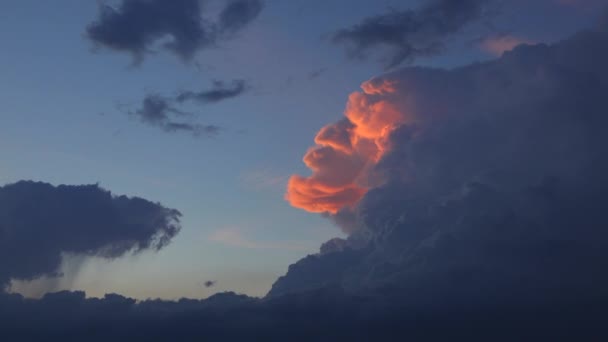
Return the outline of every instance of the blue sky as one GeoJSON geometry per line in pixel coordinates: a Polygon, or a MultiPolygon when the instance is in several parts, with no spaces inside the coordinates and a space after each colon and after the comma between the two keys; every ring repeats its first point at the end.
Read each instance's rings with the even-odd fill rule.
{"type": "MultiPolygon", "coordinates": [[[[65,0],[54,1],[12,0],[0,4],[0,40],[4,43],[0,55],[0,102],[2,106],[0,130],[0,184],[29,179],[59,184],[99,184],[115,193],[146,198],[183,212],[182,231],[168,247],[159,252],[113,260],[84,260],[74,275],[66,265],[66,277],[57,287],[86,290],[92,297],[115,291],[136,298],[206,297],[215,292],[230,290],[257,296],[264,295],[278,276],[303,255],[315,253],[322,242],[343,234],[327,219],[291,207],[283,198],[287,179],[293,173],[309,174],[301,159],[320,127],[341,117],[348,94],[358,89],[360,83],[384,71],[372,60],[359,62],[346,59],[342,50],[323,39],[330,33],[357,23],[367,16],[384,13],[389,7],[402,8],[415,5],[417,1],[267,1],[262,14],[233,40],[221,43],[218,48],[198,52],[194,63],[185,64],[163,51],[148,57],[140,66],[131,66],[130,56],[101,49],[97,52],[83,34],[87,25],[97,17],[98,8],[95,1],[65,0]],[[171,134],[141,123],[124,112],[135,109],[147,93],[171,94],[181,89],[206,89],[214,79],[227,80],[246,79],[253,87],[241,97],[205,106],[190,105],[186,108],[201,122],[226,127],[218,136],[196,138],[186,134],[171,134]],[[206,288],[201,284],[208,279],[217,281],[216,287],[206,288]],[[325,70],[318,77],[310,79],[311,72],[325,70]]],[[[592,24],[598,1],[574,6],[547,0],[526,2],[525,12],[518,9],[517,1],[509,2],[493,24],[512,35],[535,42],[551,42],[592,24]],[[541,17],[544,25],[536,25],[541,17]]],[[[416,63],[449,68],[494,57],[466,39],[488,33],[480,24],[464,38],[451,41],[445,54],[416,63]]],[[[36,283],[19,285],[25,292],[36,293],[36,283]]]]}

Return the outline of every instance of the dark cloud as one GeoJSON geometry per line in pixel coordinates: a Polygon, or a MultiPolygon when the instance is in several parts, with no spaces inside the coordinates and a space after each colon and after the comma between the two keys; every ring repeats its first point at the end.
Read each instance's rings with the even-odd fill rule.
{"type": "Polygon", "coordinates": [[[216,285],[217,282],[216,281],[208,280],[209,281],[205,281],[203,285],[207,288],[210,288],[216,285]]]}
{"type": "Polygon", "coordinates": [[[231,0],[228,4],[222,11],[220,14],[219,21],[220,31],[227,34],[233,34],[241,30],[259,15],[263,8],[263,2],[260,0],[231,0]]]}
{"type": "Polygon", "coordinates": [[[229,38],[226,33],[232,34],[242,29],[258,15],[262,8],[261,2],[256,0],[242,0],[229,3],[222,11],[219,23],[210,22],[202,17],[203,8],[200,0],[123,0],[117,8],[104,4],[100,5],[100,13],[98,19],[87,27],[86,32],[87,37],[98,46],[132,54],[136,63],[141,62],[146,54],[150,53],[158,43],[162,44],[162,48],[170,51],[185,61],[190,61],[199,50],[215,46],[220,42],[229,38]]]}
{"type": "Polygon", "coordinates": [[[606,6],[601,12],[597,23],[597,27],[601,30],[605,32],[608,32],[608,6],[606,6]]]}
{"type": "MultiPolygon", "coordinates": [[[[364,83],[364,92],[351,97],[358,101],[346,111],[366,114],[364,123],[369,123],[395,112],[401,113],[377,128],[388,135],[381,139],[382,159],[357,176],[371,186],[357,206],[344,208],[331,217],[349,228],[350,238],[325,244],[322,253],[305,258],[290,267],[288,273],[275,283],[269,295],[276,296],[317,288],[334,283],[353,293],[390,292],[393,300],[407,302],[411,306],[447,308],[453,305],[494,308],[511,303],[524,306],[533,303],[570,303],[608,299],[608,277],[603,270],[608,266],[608,204],[604,199],[608,193],[607,117],[608,33],[587,31],[552,45],[521,45],[496,60],[449,70],[418,67],[399,70],[364,83]]],[[[336,149],[346,149],[341,133],[350,131],[333,124],[334,133],[324,138],[336,149]]]]}
{"type": "Polygon", "coordinates": [[[443,50],[445,41],[467,25],[483,17],[487,5],[492,0],[464,0],[460,1],[446,0],[427,0],[419,9],[393,10],[389,13],[368,18],[361,23],[347,29],[340,30],[333,35],[332,40],[335,44],[345,45],[349,56],[356,58],[365,58],[371,53],[377,53],[381,55],[383,62],[388,69],[405,62],[410,62],[417,58],[439,54],[443,50]]]}
{"type": "Polygon", "coordinates": [[[250,88],[245,80],[237,79],[228,84],[222,81],[214,80],[211,89],[198,92],[188,91],[183,91],[176,96],[175,100],[179,102],[194,101],[205,104],[210,103],[214,103],[233,98],[241,95],[250,88]]]}
{"type": "Polygon", "coordinates": [[[221,81],[215,80],[210,89],[197,92],[191,91],[181,91],[177,95],[169,97],[156,94],[148,94],[143,100],[140,108],[128,113],[135,116],[141,121],[147,124],[158,127],[167,132],[187,132],[197,136],[205,135],[209,136],[218,134],[221,128],[215,125],[202,125],[183,121],[193,114],[178,109],[176,106],[185,102],[192,101],[201,104],[210,104],[219,102],[237,97],[245,93],[250,87],[245,80],[236,79],[228,83],[221,81]]]}
{"type": "Polygon", "coordinates": [[[116,196],[96,185],[69,186],[61,185],[56,187],[49,184],[29,181],[23,181],[0,187],[0,287],[6,286],[11,279],[30,280],[43,276],[60,276],[59,272],[63,255],[68,254],[109,258],[117,258],[131,252],[138,252],[146,250],[158,250],[167,245],[180,229],[179,219],[181,215],[178,211],[137,197],[116,196]]]}
{"type": "Polygon", "coordinates": [[[262,300],[232,293],[221,293],[204,300],[181,299],[177,301],[148,300],[140,301],[110,293],[103,298],[86,298],[84,292],[62,292],[47,295],[40,300],[29,300],[17,295],[0,295],[0,339],[7,341],[195,341],[203,340],[224,341],[243,341],[255,336],[256,340],[273,341],[389,341],[397,340],[436,341],[456,340],[461,341],[593,341],[606,339],[605,321],[608,317],[605,312],[606,301],[567,303],[545,303],[525,306],[509,305],[489,308],[448,306],[446,302],[436,303],[447,310],[443,311],[431,307],[426,310],[404,305],[394,297],[349,295],[333,285],[323,289],[262,300]]]}
{"type": "Polygon", "coordinates": [[[176,108],[172,104],[175,100],[156,94],[150,94],[145,97],[140,108],[129,113],[134,116],[144,123],[161,128],[164,132],[185,132],[193,134],[195,136],[212,136],[218,134],[221,129],[219,126],[211,125],[202,125],[193,123],[173,121],[177,118],[181,118],[191,115],[176,108]]]}

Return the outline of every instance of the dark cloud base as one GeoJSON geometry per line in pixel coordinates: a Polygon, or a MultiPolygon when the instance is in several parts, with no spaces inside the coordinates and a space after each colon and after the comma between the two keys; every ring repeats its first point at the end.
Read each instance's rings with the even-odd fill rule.
{"type": "Polygon", "coordinates": [[[140,302],[117,295],[107,295],[102,299],[85,299],[83,292],[64,292],[47,295],[40,300],[27,300],[18,295],[0,295],[0,339],[7,341],[196,341],[202,340],[223,341],[261,340],[266,341],[391,341],[395,340],[434,341],[459,340],[466,341],[597,341],[608,337],[604,324],[608,316],[605,310],[607,301],[513,303],[489,307],[477,306],[433,300],[423,309],[401,301],[393,295],[357,296],[347,295],[338,289],[330,288],[271,299],[260,300],[230,293],[217,294],[205,300],[182,300],[175,302],[148,300],[140,302]]]}

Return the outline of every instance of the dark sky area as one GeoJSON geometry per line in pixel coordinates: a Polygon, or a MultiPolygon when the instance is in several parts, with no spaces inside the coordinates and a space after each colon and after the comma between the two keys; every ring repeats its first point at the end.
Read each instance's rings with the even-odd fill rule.
{"type": "Polygon", "coordinates": [[[338,0],[316,1],[249,0],[60,0],[56,1],[10,0],[0,4],[0,36],[4,42],[0,58],[0,284],[0,341],[608,341],[608,133],[608,0],[338,0]]]}

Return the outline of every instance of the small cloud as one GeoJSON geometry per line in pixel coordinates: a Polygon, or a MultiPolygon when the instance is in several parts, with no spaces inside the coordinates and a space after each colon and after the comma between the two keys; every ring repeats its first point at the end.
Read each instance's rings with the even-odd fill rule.
{"type": "Polygon", "coordinates": [[[178,102],[195,101],[203,104],[216,103],[225,100],[237,97],[247,91],[250,87],[245,80],[237,79],[228,84],[222,81],[214,80],[211,88],[209,89],[198,92],[190,91],[182,91],[174,98],[178,102]]]}
{"type": "Polygon", "coordinates": [[[308,75],[308,79],[311,80],[315,79],[319,77],[327,71],[327,68],[323,67],[316,70],[311,71],[308,75]]]}
{"type": "Polygon", "coordinates": [[[172,104],[173,100],[157,94],[149,94],[143,99],[141,107],[133,111],[127,112],[131,115],[137,117],[140,121],[149,125],[161,128],[163,131],[172,133],[177,132],[186,132],[198,137],[203,135],[208,136],[213,136],[218,134],[221,128],[215,125],[204,125],[180,121],[175,121],[175,118],[182,118],[191,115],[176,108],[172,104]]]}
{"type": "Polygon", "coordinates": [[[211,280],[207,280],[209,281],[205,281],[203,284],[206,288],[210,288],[216,285],[217,281],[211,280]]]}

